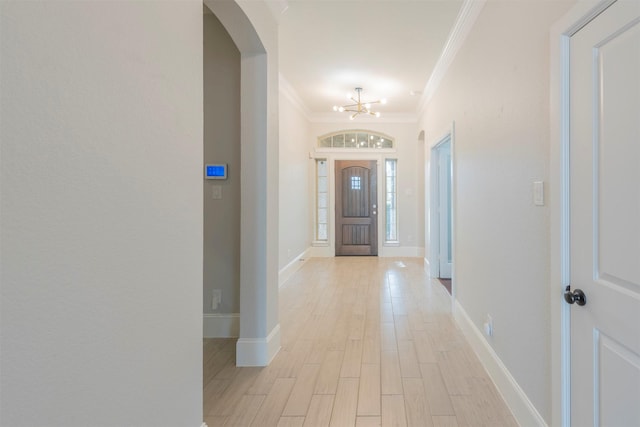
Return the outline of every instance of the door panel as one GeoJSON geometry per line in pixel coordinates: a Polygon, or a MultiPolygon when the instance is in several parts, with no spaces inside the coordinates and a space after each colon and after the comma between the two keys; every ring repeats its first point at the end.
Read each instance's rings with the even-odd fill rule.
{"type": "Polygon", "coordinates": [[[336,255],[377,255],[377,208],[376,204],[377,198],[377,165],[375,161],[336,161],[336,255]]]}
{"type": "Polygon", "coordinates": [[[586,306],[571,306],[571,417],[573,426],[640,426],[640,265],[640,2],[619,0],[571,37],[570,98],[570,269],[572,289],[580,288],[586,294],[586,306]]]}

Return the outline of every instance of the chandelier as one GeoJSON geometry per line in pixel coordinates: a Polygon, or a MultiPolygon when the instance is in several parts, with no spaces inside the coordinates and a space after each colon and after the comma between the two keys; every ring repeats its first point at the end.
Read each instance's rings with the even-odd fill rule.
{"type": "Polygon", "coordinates": [[[360,87],[356,87],[355,89],[357,93],[357,99],[351,95],[347,95],[349,99],[355,103],[342,106],[334,106],[332,111],[341,112],[348,112],[353,113],[350,117],[350,121],[360,114],[365,114],[372,115],[376,117],[380,117],[380,112],[375,112],[371,111],[372,104],[386,104],[386,99],[382,99],[374,101],[368,102],[361,102],[361,91],[364,90],[360,87]]]}

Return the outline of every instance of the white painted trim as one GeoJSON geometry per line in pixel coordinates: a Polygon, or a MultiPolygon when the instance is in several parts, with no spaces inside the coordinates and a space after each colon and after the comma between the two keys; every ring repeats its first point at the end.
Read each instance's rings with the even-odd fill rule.
{"type": "Polygon", "coordinates": [[[280,333],[280,326],[278,323],[266,338],[240,338],[236,345],[236,366],[241,367],[268,366],[280,349],[281,336],[280,333]]]}
{"type": "Polygon", "coordinates": [[[465,0],[462,6],[443,50],[425,87],[419,104],[418,115],[420,117],[424,116],[426,106],[436,91],[440,83],[472,28],[487,0],[465,0]]]}
{"type": "Polygon", "coordinates": [[[430,248],[429,271],[430,277],[438,277],[440,274],[440,265],[438,257],[439,253],[439,234],[440,230],[438,206],[439,202],[439,180],[437,168],[434,167],[434,158],[439,162],[439,157],[438,148],[442,143],[449,142],[450,146],[451,168],[452,183],[451,184],[451,215],[452,219],[451,226],[451,250],[452,256],[451,265],[451,281],[452,311],[455,310],[454,302],[456,299],[456,293],[457,289],[456,282],[456,243],[457,239],[456,234],[457,191],[456,166],[455,122],[452,122],[450,128],[443,132],[439,138],[429,145],[429,168],[430,172],[429,181],[429,241],[425,243],[430,248]]]}
{"type": "Polygon", "coordinates": [[[452,260],[451,275],[451,288],[452,308],[457,298],[456,260],[457,234],[457,179],[456,174],[457,170],[456,139],[456,130],[455,121],[453,121],[451,125],[450,146],[452,185],[451,192],[451,214],[452,218],[451,229],[452,236],[451,243],[452,260]]]}
{"type": "Polygon", "coordinates": [[[431,269],[430,262],[427,256],[424,256],[423,261],[424,259],[424,268],[430,278],[432,278],[431,273],[431,269]]]}
{"type": "MultiPolygon", "coordinates": [[[[425,251],[423,247],[393,246],[388,246],[384,245],[379,247],[378,257],[382,258],[399,257],[420,258],[424,258],[425,251]]],[[[312,247],[309,253],[310,258],[320,258],[335,257],[335,251],[333,247],[329,246],[324,246],[320,247],[312,247]]]]}
{"type": "Polygon", "coordinates": [[[335,257],[335,248],[331,245],[327,243],[322,245],[313,246],[309,254],[311,258],[318,258],[335,257]]]}
{"type": "Polygon", "coordinates": [[[469,343],[480,360],[482,364],[510,409],[519,425],[524,426],[535,426],[546,427],[547,425],[544,419],[539,413],[526,394],[515,380],[499,357],[485,338],[481,331],[475,325],[459,302],[455,301],[454,317],[465,335],[469,343]]]}
{"type": "Polygon", "coordinates": [[[552,26],[550,33],[550,183],[551,194],[550,199],[551,260],[550,265],[551,351],[551,396],[552,406],[551,424],[566,427],[571,426],[571,380],[570,311],[562,297],[565,286],[570,283],[569,248],[569,166],[569,54],[570,37],[578,31],[614,2],[614,0],[590,0],[579,2],[552,26]]]}
{"type": "Polygon", "coordinates": [[[312,248],[308,248],[297,256],[290,262],[279,271],[279,288],[296,272],[304,265],[309,258],[312,248]]]}
{"type": "Polygon", "coordinates": [[[378,257],[413,257],[424,258],[424,248],[420,247],[400,246],[388,246],[384,245],[381,249],[380,247],[378,257]]]}
{"type": "Polygon", "coordinates": [[[288,82],[284,76],[280,72],[279,77],[279,90],[280,94],[289,100],[296,109],[309,121],[310,121],[311,112],[306,106],[292,85],[288,82]]]}
{"type": "Polygon", "coordinates": [[[311,157],[316,158],[325,158],[327,154],[333,154],[337,155],[350,154],[359,156],[363,153],[370,154],[390,154],[397,153],[397,148],[339,148],[319,147],[315,147],[313,151],[317,154],[310,153],[311,157]]]}
{"type": "Polygon", "coordinates": [[[203,318],[203,334],[204,338],[235,338],[239,336],[240,324],[240,314],[238,313],[221,314],[215,313],[204,313],[203,318]]]}

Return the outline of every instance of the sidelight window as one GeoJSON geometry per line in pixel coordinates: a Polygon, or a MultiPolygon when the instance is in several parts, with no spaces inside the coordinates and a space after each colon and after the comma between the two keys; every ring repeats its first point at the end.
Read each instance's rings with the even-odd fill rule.
{"type": "Polygon", "coordinates": [[[318,241],[328,241],[328,167],[326,159],[316,159],[316,226],[315,239],[318,241]]]}
{"type": "Polygon", "coordinates": [[[385,205],[386,209],[385,240],[387,242],[398,242],[397,219],[397,159],[385,159],[385,205]]]}

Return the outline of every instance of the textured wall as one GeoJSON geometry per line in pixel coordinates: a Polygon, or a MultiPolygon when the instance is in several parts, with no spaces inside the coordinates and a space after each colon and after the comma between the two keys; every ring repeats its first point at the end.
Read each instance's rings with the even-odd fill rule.
{"type": "Polygon", "coordinates": [[[0,9],[1,224],[1,381],[0,424],[4,426],[200,426],[202,422],[202,3],[195,1],[161,2],[1,2],[0,9]]]}

